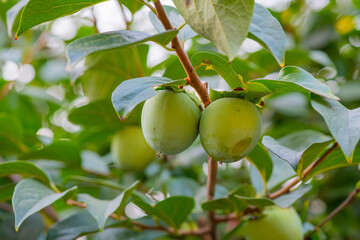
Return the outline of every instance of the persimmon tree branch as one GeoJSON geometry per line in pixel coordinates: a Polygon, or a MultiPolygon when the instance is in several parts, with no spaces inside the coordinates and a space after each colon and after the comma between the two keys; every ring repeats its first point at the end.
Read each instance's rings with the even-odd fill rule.
{"type": "MultiPolygon", "coordinates": [[[[211,102],[206,86],[202,83],[199,77],[195,71],[193,66],[187,54],[182,47],[178,37],[175,37],[171,42],[171,47],[175,50],[178,57],[188,77],[187,79],[190,86],[192,86],[198,94],[202,101],[206,108],[211,102]]],[[[170,22],[168,18],[160,1],[158,0],[153,0],[156,11],[156,14],[159,19],[166,30],[175,29],[170,22]]]]}
{"type": "MultiPolygon", "coordinates": [[[[171,42],[171,47],[175,50],[178,57],[188,77],[187,78],[188,84],[193,87],[198,94],[205,107],[206,108],[211,102],[208,92],[207,87],[202,83],[193,66],[187,54],[184,50],[177,36],[171,42]]],[[[207,184],[207,200],[213,199],[216,184],[217,166],[217,162],[210,157],[209,156],[208,163],[209,169],[208,173],[207,184]]],[[[156,11],[156,15],[161,22],[165,29],[165,30],[169,30],[174,29],[168,18],[160,1],[161,0],[153,0],[156,11]]],[[[213,211],[209,211],[209,215],[210,235],[212,239],[217,239],[216,226],[215,216],[213,211]]]]}
{"type": "Polygon", "coordinates": [[[359,195],[360,191],[360,187],[356,187],[341,204],[335,209],[326,217],[316,226],[314,230],[310,232],[305,236],[305,240],[310,239],[311,235],[315,233],[316,232],[331,219],[339,212],[344,208],[355,200],[358,193],[359,195]]]}
{"type": "MultiPolygon", "coordinates": [[[[302,178],[305,178],[309,173],[326,159],[330,154],[332,152],[338,147],[338,143],[336,141],[318,160],[305,169],[302,175],[302,178]]],[[[296,177],[290,182],[289,183],[279,190],[269,195],[269,198],[272,199],[276,198],[290,191],[291,188],[301,181],[302,180],[298,177],[296,177]]]]}
{"type": "MultiPolygon", "coordinates": [[[[114,213],[110,215],[110,218],[112,218],[116,220],[129,220],[133,226],[134,226],[142,230],[154,230],[166,232],[171,234],[184,236],[187,235],[199,236],[204,235],[209,233],[210,229],[207,227],[200,228],[196,230],[192,230],[188,231],[182,230],[177,231],[174,229],[169,227],[165,227],[160,225],[155,226],[143,224],[127,218],[123,216],[120,216],[114,213]]],[[[76,206],[81,208],[85,208],[87,207],[85,203],[79,202],[72,199],[68,199],[66,202],[67,205],[76,206]]]]}

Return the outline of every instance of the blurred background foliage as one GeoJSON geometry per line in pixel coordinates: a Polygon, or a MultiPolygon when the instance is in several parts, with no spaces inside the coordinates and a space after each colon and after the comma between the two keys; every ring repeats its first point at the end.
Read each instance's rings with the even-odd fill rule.
{"type": "MultiPolygon", "coordinates": [[[[6,14],[19,1],[13,0],[2,0],[0,7],[0,160],[29,160],[49,172],[58,185],[69,187],[77,184],[80,192],[85,192],[102,199],[111,199],[119,193],[114,190],[75,180],[74,175],[110,179],[127,186],[137,178],[143,182],[142,189],[160,200],[167,194],[175,194],[185,181],[196,188],[205,187],[207,169],[207,157],[198,140],[186,151],[176,156],[158,157],[141,173],[125,172],[118,169],[110,152],[110,143],[114,133],[127,125],[140,125],[141,106],[136,108],[127,121],[120,121],[110,102],[111,93],[119,83],[127,79],[151,75],[164,76],[174,79],[184,79],[186,75],[176,56],[155,45],[140,45],[126,49],[103,53],[93,54],[76,68],[67,73],[65,45],[75,39],[98,32],[127,28],[121,10],[114,0],[83,10],[79,13],[37,27],[27,32],[16,41],[6,33],[9,19],[6,14]],[[105,16],[111,7],[115,13],[112,19],[105,16]]],[[[294,65],[302,67],[327,84],[346,107],[351,109],[360,107],[360,0],[299,0],[287,1],[261,1],[279,21],[285,30],[287,38],[286,65],[294,65]]],[[[307,94],[295,92],[283,94],[273,94],[265,98],[265,106],[262,110],[263,124],[262,135],[269,135],[277,139],[293,134],[306,136],[305,131],[313,130],[329,136],[329,131],[320,115],[311,108],[307,94]]],[[[312,179],[313,189],[295,205],[299,211],[308,207],[308,221],[316,223],[339,205],[360,179],[358,165],[332,170],[318,175],[312,179]]],[[[248,80],[265,76],[280,71],[279,67],[272,55],[253,40],[247,39],[242,46],[238,57],[232,64],[235,70],[248,80]]],[[[356,201],[325,225],[321,239],[360,240],[360,202],[356,201]]],[[[2,208],[0,212],[0,235],[2,240],[15,239],[43,239],[45,229],[52,225],[52,220],[35,215],[27,220],[18,233],[13,232],[13,216],[2,208]]],[[[230,190],[244,183],[252,183],[256,186],[256,170],[243,160],[237,163],[220,165],[218,187],[219,195],[222,188],[230,190]]],[[[131,29],[156,33],[147,18],[148,9],[129,0],[123,11],[131,29]]],[[[184,44],[190,56],[200,50],[217,51],[216,47],[206,40],[197,36],[184,44]]],[[[208,82],[212,89],[226,90],[228,85],[213,71],[198,69],[201,80],[208,82]]],[[[287,179],[294,171],[286,164],[272,156],[281,180],[287,179]]],[[[61,201],[54,205],[61,219],[76,210],[66,207],[61,201]]],[[[0,177],[0,187],[13,184],[8,178],[0,177]]],[[[142,214],[130,208],[129,216],[137,217],[142,214]]],[[[295,148],[302,148],[294,141],[286,141],[295,148]]],[[[196,198],[203,198],[200,190],[196,198]]],[[[275,186],[279,184],[279,180],[273,180],[275,186]]],[[[95,234],[91,239],[100,239],[95,234]]],[[[242,239],[236,235],[233,239],[242,239]]]]}

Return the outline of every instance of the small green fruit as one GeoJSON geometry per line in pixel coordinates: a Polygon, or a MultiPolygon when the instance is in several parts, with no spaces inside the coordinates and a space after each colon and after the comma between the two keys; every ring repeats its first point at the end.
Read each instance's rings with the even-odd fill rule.
{"type": "Polygon", "coordinates": [[[247,240],[303,240],[302,227],[302,223],[297,213],[294,208],[288,208],[282,209],[276,206],[267,207],[264,211],[264,216],[246,223],[245,229],[247,240]]]}
{"type": "Polygon", "coordinates": [[[125,170],[136,171],[141,171],[154,159],[155,155],[155,151],[149,146],[144,137],[141,128],[137,126],[130,126],[117,132],[113,138],[111,145],[111,150],[113,157],[117,160],[120,167],[125,170]]]}
{"type": "Polygon", "coordinates": [[[142,113],[142,129],[146,140],[153,149],[160,152],[171,155],[177,154],[188,148],[195,140],[198,134],[199,119],[201,115],[201,111],[199,107],[190,97],[183,92],[177,92],[166,90],[160,90],[158,94],[145,102],[142,113]]]}
{"type": "Polygon", "coordinates": [[[200,138],[202,145],[207,153],[214,159],[218,161],[229,162],[234,162],[244,157],[252,151],[259,139],[261,132],[261,117],[256,107],[248,101],[238,98],[222,98],[215,101],[208,106],[203,113],[200,122],[200,138]]]}

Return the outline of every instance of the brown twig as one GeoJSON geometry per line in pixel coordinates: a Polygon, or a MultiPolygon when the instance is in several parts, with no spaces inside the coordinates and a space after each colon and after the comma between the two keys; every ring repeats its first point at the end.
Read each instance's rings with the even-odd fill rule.
{"type": "Polygon", "coordinates": [[[331,219],[339,212],[348,205],[355,200],[358,193],[360,193],[360,188],[355,188],[341,204],[335,209],[326,217],[316,226],[314,230],[310,232],[305,236],[305,240],[310,239],[311,235],[315,233],[316,232],[331,219]]]}
{"type": "MultiPolygon", "coordinates": [[[[189,85],[193,87],[196,91],[200,97],[205,107],[211,103],[208,92],[206,88],[195,71],[187,54],[182,47],[178,37],[175,37],[171,42],[172,48],[175,49],[177,55],[185,70],[189,80],[189,85]]],[[[160,1],[159,0],[155,0],[154,3],[157,15],[157,16],[166,30],[170,30],[175,28],[171,24],[166,14],[160,1]]]]}
{"type": "MultiPolygon", "coordinates": [[[[217,178],[218,162],[209,156],[208,159],[208,167],[207,186],[207,199],[208,201],[213,199],[215,194],[215,188],[217,180],[217,178]]],[[[213,211],[209,211],[208,214],[209,218],[210,232],[211,239],[217,239],[217,230],[215,216],[215,212],[213,211]]]]}
{"type": "MultiPolygon", "coordinates": [[[[336,142],[335,142],[332,147],[331,147],[315,162],[308,167],[303,171],[302,178],[305,178],[309,173],[326,159],[329,155],[332,152],[338,147],[338,143],[336,142]]],[[[299,177],[296,177],[288,184],[279,190],[269,195],[269,198],[272,199],[276,198],[290,191],[291,188],[301,181],[299,177]]]]}

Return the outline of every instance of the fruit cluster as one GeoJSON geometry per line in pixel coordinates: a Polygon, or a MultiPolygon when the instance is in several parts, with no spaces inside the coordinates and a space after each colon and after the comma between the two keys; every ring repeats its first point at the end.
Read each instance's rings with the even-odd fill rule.
{"type": "Polygon", "coordinates": [[[246,156],[255,146],[261,134],[261,117],[256,107],[251,102],[238,98],[222,98],[213,102],[202,112],[199,105],[184,92],[178,92],[167,90],[160,90],[157,95],[147,100],[144,105],[141,118],[142,134],[140,127],[133,127],[120,131],[114,138],[112,146],[112,151],[123,169],[134,170],[140,170],[146,167],[154,157],[155,151],[170,155],[174,155],[182,152],[188,148],[195,140],[200,132],[200,138],[202,145],[205,150],[213,159],[223,162],[234,162],[246,156]]]}

